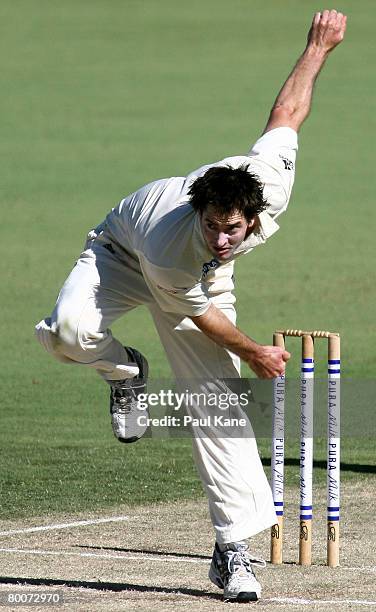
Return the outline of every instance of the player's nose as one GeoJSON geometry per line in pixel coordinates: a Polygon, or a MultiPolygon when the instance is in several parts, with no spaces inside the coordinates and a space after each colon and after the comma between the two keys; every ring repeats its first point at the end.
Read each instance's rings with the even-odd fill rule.
{"type": "Polygon", "coordinates": [[[227,242],[227,236],[225,233],[221,232],[220,232],[217,237],[215,243],[217,247],[221,247],[225,245],[227,242]]]}

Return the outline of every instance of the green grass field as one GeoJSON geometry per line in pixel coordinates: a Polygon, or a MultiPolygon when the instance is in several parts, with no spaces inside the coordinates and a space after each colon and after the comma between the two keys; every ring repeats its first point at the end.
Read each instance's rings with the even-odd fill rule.
{"type": "MultiPolygon", "coordinates": [[[[320,6],[310,0],[228,1],[116,0],[109,2],[2,0],[0,11],[2,25],[1,48],[1,216],[0,265],[2,284],[0,331],[2,340],[0,453],[1,519],[114,507],[119,503],[139,503],[203,495],[190,454],[190,440],[145,440],[129,448],[115,442],[108,417],[107,387],[91,372],[54,363],[34,341],[33,325],[51,311],[57,293],[80,250],[86,234],[125,195],[149,180],[172,175],[184,175],[201,164],[246,151],[259,135],[278,90],[301,51],[311,16],[320,6]]],[[[262,343],[270,343],[272,331],[278,327],[327,328],[342,332],[344,376],[355,380],[372,379],[376,365],[375,331],[374,232],[375,223],[374,180],[375,75],[372,69],[375,2],[342,0],[340,8],[349,14],[348,38],[327,64],[317,86],[311,116],[302,130],[296,182],[288,214],[280,218],[281,230],[266,245],[238,263],[236,280],[240,327],[262,343]]],[[[168,377],[169,368],[146,310],[140,309],[114,325],[115,335],[149,355],[153,377],[168,377]]],[[[370,422],[368,439],[345,439],[342,458],[345,464],[370,465],[374,454],[374,428],[370,422]]],[[[355,467],[344,472],[343,478],[371,477],[355,467]]],[[[298,483],[296,467],[287,466],[288,483],[298,483]]],[[[268,440],[261,440],[260,447],[266,462],[269,455],[268,440]]],[[[325,459],[324,444],[318,440],[317,460],[325,459]]],[[[300,347],[296,346],[291,370],[296,372],[300,347]]],[[[322,481],[326,471],[318,465],[315,478],[322,481]]],[[[297,457],[298,449],[291,443],[289,457],[297,457]]]]}

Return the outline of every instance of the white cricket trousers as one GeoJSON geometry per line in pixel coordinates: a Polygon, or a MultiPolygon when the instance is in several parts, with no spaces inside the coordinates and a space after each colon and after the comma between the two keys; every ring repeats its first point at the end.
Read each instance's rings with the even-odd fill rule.
{"type": "MultiPolygon", "coordinates": [[[[102,237],[91,232],[83,252],[61,290],[51,318],[43,321],[36,327],[39,342],[58,359],[66,363],[81,364],[96,369],[101,376],[108,380],[118,380],[137,375],[138,369],[127,364],[127,354],[121,343],[113,337],[109,328],[114,321],[138,305],[144,304],[149,308],[173,372],[177,380],[198,379],[199,391],[208,393],[208,381],[212,393],[214,381],[218,378],[218,393],[224,390],[219,380],[240,378],[240,362],[236,356],[213,342],[195,326],[191,320],[181,315],[163,312],[153,298],[143,278],[137,261],[112,245],[106,247],[102,237]]],[[[272,494],[261,463],[255,439],[252,434],[237,438],[212,435],[206,437],[193,435],[192,440],[195,463],[208,498],[210,514],[218,543],[222,544],[246,539],[276,523],[272,494]]],[[[223,293],[223,300],[220,295],[214,299],[215,304],[235,323],[236,316],[234,307],[223,293]]]]}

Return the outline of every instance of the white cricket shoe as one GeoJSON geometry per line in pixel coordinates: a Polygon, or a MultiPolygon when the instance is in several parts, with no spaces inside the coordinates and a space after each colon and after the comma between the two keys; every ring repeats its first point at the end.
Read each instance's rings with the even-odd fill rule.
{"type": "Polygon", "coordinates": [[[139,367],[139,372],[136,377],[119,381],[108,381],[111,386],[110,401],[110,408],[113,432],[119,441],[126,443],[136,442],[143,436],[147,429],[147,425],[141,425],[139,422],[139,416],[148,416],[148,410],[140,411],[138,404],[138,395],[146,393],[146,384],[148,373],[148,363],[145,357],[138,351],[130,347],[125,347],[131,362],[133,362],[139,367]]]}
{"type": "Polygon", "coordinates": [[[213,556],[209,572],[209,579],[217,586],[224,589],[224,601],[241,602],[257,601],[261,596],[261,586],[253,572],[252,565],[257,565],[261,567],[265,567],[265,561],[253,557],[249,554],[247,545],[243,542],[235,542],[227,545],[229,549],[221,552],[216,542],[215,546],[213,556]]]}

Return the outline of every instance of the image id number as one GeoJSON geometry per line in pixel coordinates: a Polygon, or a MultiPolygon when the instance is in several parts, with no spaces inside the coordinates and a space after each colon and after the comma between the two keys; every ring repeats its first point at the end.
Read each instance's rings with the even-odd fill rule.
{"type": "Polygon", "coordinates": [[[9,591],[7,592],[0,592],[0,605],[22,606],[33,605],[63,605],[63,594],[57,591],[51,592],[40,591],[36,592],[14,591],[9,591]]]}

